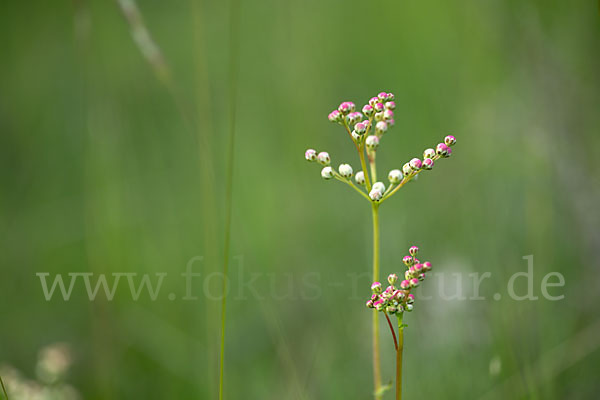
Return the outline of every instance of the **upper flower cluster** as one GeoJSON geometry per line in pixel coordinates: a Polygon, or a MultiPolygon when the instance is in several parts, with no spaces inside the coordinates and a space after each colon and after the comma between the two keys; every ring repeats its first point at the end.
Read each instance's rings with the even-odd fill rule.
{"type": "Polygon", "coordinates": [[[388,277],[389,286],[383,291],[381,282],[374,282],[371,286],[373,293],[370,300],[366,303],[367,307],[390,314],[402,314],[405,310],[409,312],[413,310],[414,296],[410,291],[418,286],[420,282],[424,280],[427,274],[432,268],[431,263],[427,261],[422,263],[416,257],[419,250],[417,246],[412,246],[409,250],[409,254],[402,259],[407,268],[404,274],[404,279],[400,281],[399,285],[395,286],[399,279],[396,274],[390,274],[388,277]]]}
{"type": "Polygon", "coordinates": [[[426,149],[423,154],[423,158],[413,158],[404,164],[401,169],[392,169],[388,174],[389,183],[387,187],[383,182],[377,181],[376,154],[382,137],[394,123],[394,111],[396,107],[393,93],[380,92],[376,97],[372,97],[367,104],[362,107],[362,112],[357,111],[354,102],[342,102],[337,109],[331,112],[328,117],[330,121],[341,125],[346,129],[358,152],[362,169],[355,173],[351,165],[346,163],[340,164],[337,170],[332,168],[330,154],[324,151],[318,152],[312,148],[305,151],[305,158],[309,161],[316,161],[322,165],[321,175],[325,179],[335,178],[350,185],[369,201],[379,203],[393,195],[397,190],[415,177],[423,170],[431,170],[438,159],[449,157],[452,153],[451,147],[456,143],[455,136],[447,135],[443,141],[434,148],[426,149]],[[357,187],[352,180],[353,175],[356,183],[357,187]],[[369,164],[369,170],[367,170],[367,159],[369,164]]]}

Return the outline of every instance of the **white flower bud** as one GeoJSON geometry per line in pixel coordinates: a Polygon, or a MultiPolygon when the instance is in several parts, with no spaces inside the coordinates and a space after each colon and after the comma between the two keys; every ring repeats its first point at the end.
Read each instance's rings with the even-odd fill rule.
{"type": "Polygon", "coordinates": [[[351,135],[354,141],[359,143],[362,136],[359,134],[358,134],[356,130],[353,130],[351,133],[351,135]]]}
{"type": "Polygon", "coordinates": [[[424,151],[423,156],[424,159],[430,159],[432,158],[436,155],[436,151],[434,149],[430,148],[429,148],[424,151]]]}
{"type": "Polygon", "coordinates": [[[353,174],[353,170],[351,166],[348,164],[341,164],[338,169],[339,172],[342,177],[347,178],[351,178],[353,174]]]}
{"type": "Polygon", "coordinates": [[[398,184],[403,178],[403,173],[398,169],[394,169],[389,172],[388,178],[391,184],[398,184]]]}
{"type": "Polygon", "coordinates": [[[369,196],[373,201],[380,201],[383,196],[383,192],[376,190],[374,188],[370,191],[369,196]]]}
{"type": "Polygon", "coordinates": [[[319,163],[325,166],[328,166],[330,163],[331,162],[329,154],[326,152],[320,152],[317,157],[319,163]]]}
{"type": "Polygon", "coordinates": [[[409,163],[405,163],[403,166],[402,170],[405,176],[406,175],[410,175],[412,173],[412,169],[409,163]]]}
{"type": "Polygon", "coordinates": [[[322,177],[327,180],[332,178],[334,175],[332,168],[329,166],[327,166],[322,169],[321,174],[322,177]]]}
{"type": "Polygon", "coordinates": [[[375,182],[372,187],[373,190],[376,190],[382,192],[382,193],[385,192],[385,184],[382,182],[375,182]]]}
{"type": "Polygon", "coordinates": [[[366,143],[367,149],[372,150],[378,149],[377,148],[379,144],[379,139],[377,136],[373,135],[369,135],[366,139],[366,143]]]}
{"type": "Polygon", "coordinates": [[[379,121],[376,125],[376,133],[378,134],[382,134],[386,132],[388,128],[388,126],[386,122],[384,121],[379,121]]]}
{"type": "Polygon", "coordinates": [[[307,149],[305,153],[305,159],[308,161],[313,162],[311,161],[316,161],[317,157],[317,154],[315,150],[313,149],[307,149]]]}
{"type": "Polygon", "coordinates": [[[362,171],[360,171],[356,173],[355,178],[356,183],[360,185],[364,185],[366,181],[365,178],[364,172],[362,171]]]}

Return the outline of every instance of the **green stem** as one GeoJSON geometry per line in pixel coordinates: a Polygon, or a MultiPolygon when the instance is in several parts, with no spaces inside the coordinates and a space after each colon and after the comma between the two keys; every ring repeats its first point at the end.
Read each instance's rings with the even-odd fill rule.
{"type": "Polygon", "coordinates": [[[371,175],[373,182],[377,182],[376,162],[376,155],[375,151],[371,151],[373,152],[368,153],[371,175]]]}
{"type": "Polygon", "coordinates": [[[398,346],[396,356],[396,400],[401,400],[402,396],[402,369],[403,347],[403,313],[398,313],[398,346]]]}
{"type": "Polygon", "coordinates": [[[368,190],[369,191],[370,191],[372,186],[366,164],[364,152],[364,141],[363,144],[359,147],[358,151],[361,164],[361,167],[365,176],[366,186],[368,190]]]}
{"type": "MultiPolygon", "coordinates": [[[[373,332],[373,365],[375,396],[375,400],[380,400],[382,395],[379,392],[381,385],[380,357],[379,346],[379,330],[378,313],[375,309],[373,312],[373,324],[372,328],[373,332]]],[[[379,229],[379,216],[378,209],[379,205],[376,203],[372,203],[373,229],[373,282],[379,281],[379,248],[380,244],[379,229]]]]}

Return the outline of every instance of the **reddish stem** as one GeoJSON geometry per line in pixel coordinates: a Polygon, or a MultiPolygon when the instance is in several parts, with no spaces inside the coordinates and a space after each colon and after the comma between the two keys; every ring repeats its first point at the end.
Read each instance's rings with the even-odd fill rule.
{"type": "Polygon", "coordinates": [[[398,344],[395,332],[395,330],[387,314],[387,313],[384,312],[385,315],[392,334],[396,351],[398,351],[398,344]]]}

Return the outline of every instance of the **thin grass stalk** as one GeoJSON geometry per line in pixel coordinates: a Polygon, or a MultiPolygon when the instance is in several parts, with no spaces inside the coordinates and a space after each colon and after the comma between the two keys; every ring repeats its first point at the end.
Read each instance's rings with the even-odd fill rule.
{"type": "Polygon", "coordinates": [[[224,368],[226,325],[227,289],[230,245],[231,239],[231,226],[233,194],[233,178],[235,147],[236,114],[237,92],[237,69],[239,50],[239,0],[232,0],[230,3],[230,12],[229,17],[230,21],[230,39],[229,48],[230,52],[229,69],[229,98],[230,102],[229,113],[230,122],[227,170],[226,197],[226,214],[224,244],[223,269],[223,283],[222,292],[220,354],[219,391],[219,400],[223,400],[224,392],[224,368]]]}

